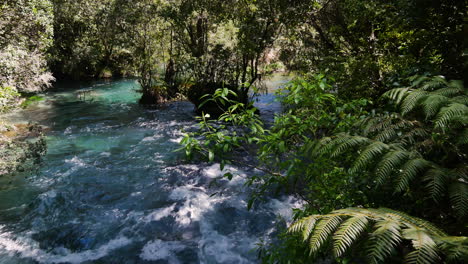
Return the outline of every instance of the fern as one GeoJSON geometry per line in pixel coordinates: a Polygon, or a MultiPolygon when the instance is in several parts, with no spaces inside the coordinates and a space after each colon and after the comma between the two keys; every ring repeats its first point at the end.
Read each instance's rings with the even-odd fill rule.
{"type": "Polygon", "coordinates": [[[367,250],[368,258],[371,263],[381,263],[388,257],[395,252],[395,248],[400,244],[402,240],[400,236],[401,227],[397,221],[391,220],[385,220],[376,222],[374,226],[375,230],[374,232],[370,234],[370,238],[368,242],[368,246],[367,250]]]}
{"type": "Polygon", "coordinates": [[[438,128],[444,128],[457,117],[468,115],[468,97],[467,92],[461,81],[453,80],[448,82],[441,76],[433,77],[421,77],[414,81],[411,87],[393,89],[385,93],[384,96],[393,100],[396,104],[400,106],[402,114],[405,115],[416,110],[416,109],[421,108],[427,119],[437,116],[435,124],[438,128]]]}
{"type": "Polygon", "coordinates": [[[468,114],[468,106],[458,103],[451,103],[451,104],[445,107],[441,108],[437,116],[435,123],[435,127],[444,129],[452,122],[456,120],[461,117],[466,117],[468,114]]]}
{"type": "Polygon", "coordinates": [[[462,173],[457,169],[452,168],[466,167],[467,158],[466,147],[468,140],[468,106],[462,102],[468,101],[468,97],[462,83],[458,81],[447,82],[442,76],[413,78],[411,87],[392,89],[384,95],[399,104],[402,115],[395,113],[381,114],[365,119],[359,124],[361,128],[356,135],[342,133],[323,140],[315,148],[318,154],[325,155],[335,158],[345,153],[358,152],[348,172],[355,173],[367,171],[375,175],[375,184],[379,186],[392,182],[396,192],[406,192],[419,187],[425,187],[434,201],[439,202],[445,197],[450,198],[451,206],[458,216],[463,217],[468,215],[467,184],[466,173],[462,173]],[[416,109],[424,114],[422,120],[416,109]],[[458,157],[454,165],[454,159],[449,157],[458,157]],[[416,113],[411,119],[410,113],[416,113]]]}
{"type": "Polygon", "coordinates": [[[319,248],[323,245],[332,233],[333,233],[340,223],[340,216],[334,215],[328,215],[320,217],[320,221],[318,221],[315,227],[311,233],[310,242],[309,247],[310,245],[310,254],[317,252],[319,248]]]}
{"type": "Polygon", "coordinates": [[[451,201],[456,211],[461,215],[467,215],[468,213],[468,183],[465,181],[461,181],[451,185],[449,188],[449,192],[451,201]]]}
{"type": "Polygon", "coordinates": [[[343,255],[348,247],[348,245],[352,244],[366,228],[368,223],[368,219],[364,216],[359,216],[361,217],[356,217],[350,218],[344,221],[335,233],[333,237],[334,241],[335,241],[334,246],[334,253],[337,258],[343,255]]]}
{"type": "Polygon", "coordinates": [[[401,150],[392,150],[383,156],[382,158],[376,166],[375,173],[377,177],[376,180],[377,184],[380,185],[384,184],[390,176],[395,170],[395,168],[399,168],[403,162],[409,158],[408,152],[401,150]]]}
{"type": "Polygon", "coordinates": [[[419,174],[425,171],[431,164],[430,162],[424,159],[420,158],[416,158],[408,161],[400,168],[401,172],[396,182],[396,186],[395,187],[396,191],[402,192],[403,191],[408,188],[411,181],[419,174]]]}
{"type": "Polygon", "coordinates": [[[367,259],[372,263],[381,263],[396,253],[402,254],[409,251],[404,258],[407,263],[438,263],[445,258],[449,261],[465,259],[468,251],[466,237],[456,237],[448,236],[442,231],[426,221],[397,211],[385,208],[373,209],[349,208],[334,211],[329,214],[310,216],[293,223],[289,229],[290,232],[301,232],[308,235],[303,238],[309,245],[311,254],[315,254],[320,250],[324,249],[327,240],[332,240],[332,249],[335,257],[344,256],[348,249],[359,240],[365,240],[367,246],[365,250],[367,259]]]}

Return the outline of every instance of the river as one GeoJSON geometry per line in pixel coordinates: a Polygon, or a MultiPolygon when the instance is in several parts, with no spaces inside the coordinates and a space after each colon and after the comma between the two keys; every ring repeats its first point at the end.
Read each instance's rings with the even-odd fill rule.
{"type": "MultiPolygon", "coordinates": [[[[0,263],[256,263],[256,242],[272,239],[276,226],[290,220],[292,207],[300,206],[300,201],[290,196],[273,197],[251,210],[247,211],[248,189],[242,185],[248,176],[258,172],[248,168],[228,167],[236,176],[230,181],[222,179],[217,186],[210,186],[211,181],[222,174],[218,164],[188,163],[182,153],[174,152],[185,131],[197,129],[192,106],[189,102],[175,102],[161,109],[151,110],[138,105],[137,81],[133,80],[121,80],[110,82],[96,82],[88,84],[58,83],[53,92],[47,93],[43,101],[3,117],[16,122],[34,121],[47,127],[46,134],[48,150],[39,168],[31,174],[0,178],[0,263]],[[77,89],[89,90],[85,100],[78,99],[77,89]]],[[[257,104],[267,118],[279,109],[278,104],[272,103],[272,94],[259,96],[257,104]]],[[[282,83],[281,79],[272,81],[272,86],[282,83]]]]}

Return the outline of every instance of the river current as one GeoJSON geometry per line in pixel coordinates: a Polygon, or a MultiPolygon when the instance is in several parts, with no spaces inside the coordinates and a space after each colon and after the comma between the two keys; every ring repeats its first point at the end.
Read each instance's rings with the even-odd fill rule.
{"type": "MultiPolygon", "coordinates": [[[[48,151],[39,168],[31,174],[0,178],[0,263],[253,263],[257,262],[255,249],[258,241],[272,239],[276,226],[291,219],[291,208],[300,206],[300,201],[288,196],[273,197],[251,210],[247,211],[248,191],[244,184],[248,176],[259,172],[247,168],[227,167],[235,176],[231,181],[220,179],[217,185],[210,184],[212,180],[222,175],[218,164],[188,163],[182,153],[174,152],[185,132],[197,128],[192,104],[185,102],[172,103],[162,109],[150,110],[138,105],[137,81],[122,80],[110,82],[98,82],[85,85],[60,84],[41,101],[32,106],[3,117],[18,122],[34,121],[47,127],[46,134],[48,151]],[[79,89],[87,89],[85,100],[79,98],[79,89]]],[[[279,110],[278,104],[271,104],[273,95],[259,96],[257,104],[266,117],[279,110]]]]}

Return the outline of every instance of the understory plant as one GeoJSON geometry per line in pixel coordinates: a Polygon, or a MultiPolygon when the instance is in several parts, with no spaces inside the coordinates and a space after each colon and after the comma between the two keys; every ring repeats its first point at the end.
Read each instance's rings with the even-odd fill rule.
{"type": "MultiPolygon", "coordinates": [[[[264,124],[251,108],[244,108],[244,104],[233,104],[217,121],[201,116],[199,132],[188,134],[182,142],[188,154],[200,153],[210,161],[219,161],[222,168],[227,162],[255,167],[263,172],[249,178],[247,183],[254,191],[248,206],[277,193],[290,193],[301,197],[306,203],[305,207],[295,212],[295,224],[280,236],[280,242],[263,243],[259,248],[260,258],[267,263],[287,263],[292,259],[300,263],[319,258],[325,259],[334,258],[339,261],[378,262],[397,260],[418,263],[457,262],[466,257],[465,223],[467,208],[467,165],[466,141],[467,101],[466,90],[459,81],[448,81],[440,76],[418,76],[409,78],[409,86],[388,91],[379,102],[379,109],[366,99],[344,101],[334,93],[333,81],[321,74],[294,80],[278,95],[283,105],[283,113],[277,115],[272,124],[264,124]],[[444,228],[443,232],[418,217],[428,219],[444,228]],[[328,246],[333,244],[333,239],[338,240],[332,255],[327,253],[328,246]],[[375,245],[371,254],[366,256],[368,245],[375,245]],[[256,157],[255,161],[245,162],[244,156],[256,157]],[[298,231],[304,232],[302,238],[294,233],[298,231]],[[397,209],[364,209],[387,207],[397,209]]],[[[221,103],[228,100],[229,89],[219,90],[209,99],[221,103]]]]}
{"type": "Polygon", "coordinates": [[[46,152],[47,148],[45,138],[42,132],[42,127],[38,125],[34,124],[10,126],[0,125],[2,129],[0,132],[0,175],[2,176],[9,175],[14,173],[28,170],[41,161],[43,156],[46,152]]]}

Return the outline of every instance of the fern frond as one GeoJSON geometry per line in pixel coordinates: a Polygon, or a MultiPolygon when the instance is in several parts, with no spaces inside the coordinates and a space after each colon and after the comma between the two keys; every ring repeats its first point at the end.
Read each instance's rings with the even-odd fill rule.
{"type": "Polygon", "coordinates": [[[294,233],[304,229],[308,220],[312,218],[313,220],[315,216],[313,215],[311,216],[305,217],[293,223],[288,230],[290,232],[294,233]]]}
{"type": "Polygon", "coordinates": [[[407,254],[406,259],[407,263],[437,263],[440,259],[438,252],[438,249],[436,244],[429,234],[423,229],[416,227],[410,227],[412,228],[405,229],[402,233],[403,237],[411,241],[412,245],[416,250],[407,254]]]}
{"type": "Polygon", "coordinates": [[[428,137],[429,137],[429,133],[427,129],[423,128],[414,128],[412,129],[403,135],[399,138],[404,145],[406,145],[411,144],[411,145],[416,143],[418,139],[424,139],[428,137]]]}
{"type": "Polygon", "coordinates": [[[375,225],[376,229],[370,236],[369,244],[367,250],[368,257],[371,263],[382,263],[389,256],[390,256],[397,246],[401,241],[401,237],[400,235],[401,229],[400,225],[396,220],[387,219],[382,221],[378,221],[375,225]]]}
{"type": "MultiPolygon", "coordinates": [[[[443,76],[435,76],[431,77],[427,77],[423,85],[419,86],[421,87],[419,88],[425,91],[432,90],[442,87],[444,87],[448,86],[448,82],[446,80],[443,76]]],[[[420,85],[414,85],[413,83],[413,86],[418,86],[420,85]]]]}
{"type": "Polygon", "coordinates": [[[344,221],[335,233],[333,237],[334,241],[334,252],[335,256],[339,257],[343,255],[348,247],[349,248],[358,237],[366,228],[368,224],[368,219],[364,216],[355,216],[344,221]]]}
{"type": "Polygon", "coordinates": [[[365,145],[371,142],[370,138],[359,136],[348,136],[341,138],[337,138],[337,141],[336,146],[331,154],[331,157],[336,157],[347,150],[358,146],[365,145]]]}
{"type": "Polygon", "coordinates": [[[419,86],[421,83],[426,82],[431,79],[430,78],[430,77],[423,75],[413,75],[415,76],[411,76],[409,79],[411,82],[411,86],[414,87],[419,86]]]}
{"type": "Polygon", "coordinates": [[[448,87],[438,89],[432,92],[432,94],[443,95],[441,96],[449,97],[453,97],[459,95],[463,93],[463,87],[452,86],[448,86],[448,87]]]}
{"type": "MultiPolygon", "coordinates": [[[[405,258],[408,263],[437,263],[445,258],[456,260],[464,259],[468,251],[466,247],[467,237],[450,237],[427,221],[387,208],[370,209],[358,208],[348,208],[334,211],[325,215],[313,215],[317,221],[317,225],[310,234],[309,245],[311,254],[316,252],[326,245],[325,241],[333,238],[332,248],[335,257],[342,257],[352,245],[366,245],[366,256],[371,263],[381,263],[394,253],[404,254],[409,251],[405,258]],[[365,240],[366,243],[357,243],[358,240],[365,240]]],[[[305,230],[311,228],[301,224],[305,230]]],[[[308,231],[298,230],[298,232],[308,233],[308,231]]],[[[293,224],[290,229],[298,227],[293,224]]]]}
{"type": "Polygon", "coordinates": [[[316,224],[317,220],[314,216],[307,218],[306,221],[303,222],[303,228],[302,226],[303,233],[302,231],[303,240],[306,241],[310,236],[310,235],[314,229],[316,224]]]}
{"type": "Polygon", "coordinates": [[[428,188],[429,192],[434,200],[437,201],[442,197],[444,193],[446,193],[447,186],[448,180],[448,174],[450,174],[449,170],[437,167],[433,167],[427,171],[423,179],[423,180],[428,182],[426,186],[428,188]]]}
{"type": "Polygon", "coordinates": [[[340,216],[334,215],[326,215],[322,216],[318,222],[310,239],[309,246],[310,244],[310,253],[311,255],[317,252],[319,249],[325,242],[328,238],[336,229],[342,220],[340,216]]]}
{"type": "Polygon", "coordinates": [[[458,117],[462,117],[468,115],[468,106],[458,103],[451,103],[451,104],[447,106],[442,108],[438,114],[435,122],[435,126],[439,128],[444,129],[456,118],[458,117]]]}
{"type": "Polygon", "coordinates": [[[358,158],[355,161],[353,167],[349,170],[353,173],[354,173],[366,167],[373,160],[384,152],[389,149],[388,145],[384,143],[379,141],[375,141],[367,146],[360,154],[358,158]]]}
{"type": "Polygon", "coordinates": [[[406,97],[410,88],[408,87],[404,87],[406,88],[398,88],[392,89],[386,92],[383,96],[395,101],[396,104],[400,104],[402,100],[406,97]]]}
{"type": "MultiPolygon", "coordinates": [[[[377,209],[373,209],[371,210],[376,210],[382,214],[385,214],[385,216],[396,221],[398,221],[403,224],[403,225],[408,227],[412,226],[416,226],[424,229],[432,235],[439,236],[447,236],[444,232],[427,221],[424,220],[413,216],[411,216],[403,212],[386,208],[379,208],[377,209]]],[[[367,209],[370,210],[372,209],[367,209]]]]}
{"type": "Polygon", "coordinates": [[[451,236],[449,237],[440,237],[435,240],[439,247],[444,253],[447,257],[447,260],[452,263],[468,263],[468,237],[451,236]]]}
{"type": "MultiPolygon", "coordinates": [[[[336,141],[335,141],[330,137],[325,137],[321,139],[318,144],[315,145],[313,149],[313,153],[317,153],[319,155],[330,153],[333,148],[335,147],[336,141]]],[[[340,133],[339,135],[336,135],[339,137],[340,133]]]]}
{"type": "Polygon", "coordinates": [[[409,188],[409,183],[419,174],[423,172],[431,166],[431,162],[428,161],[422,158],[415,158],[406,162],[400,169],[400,175],[397,180],[396,184],[396,188],[395,188],[397,192],[401,192],[409,188]]]}
{"type": "Polygon", "coordinates": [[[398,137],[398,136],[402,134],[403,131],[411,129],[415,126],[415,123],[405,119],[398,119],[397,122],[388,126],[384,129],[380,130],[380,132],[373,138],[376,140],[384,142],[387,142],[398,137]]]}
{"type": "Polygon", "coordinates": [[[451,101],[455,103],[459,103],[461,104],[468,105],[468,96],[466,95],[461,95],[463,96],[458,96],[451,98],[451,101]]]}
{"type": "Polygon", "coordinates": [[[430,94],[423,100],[422,100],[421,104],[424,114],[425,112],[426,119],[428,119],[432,117],[438,113],[439,109],[440,109],[444,106],[450,103],[450,99],[447,97],[443,95],[437,94],[430,94]]]}
{"type": "Polygon", "coordinates": [[[459,80],[452,80],[448,82],[448,87],[455,89],[456,89],[461,93],[467,94],[465,93],[467,92],[464,86],[463,81],[459,80]]]}
{"type": "Polygon", "coordinates": [[[363,135],[366,136],[372,133],[385,130],[392,126],[395,118],[401,118],[397,115],[392,114],[394,115],[386,115],[377,117],[373,117],[365,119],[364,121],[366,125],[363,129],[363,135]]]}
{"type": "Polygon", "coordinates": [[[377,163],[375,173],[377,177],[376,180],[378,186],[383,184],[389,177],[394,171],[395,168],[399,168],[403,162],[409,158],[407,151],[398,150],[394,150],[389,152],[383,156],[381,160],[377,163]]]}
{"type": "Polygon", "coordinates": [[[401,104],[401,106],[402,114],[405,115],[413,110],[419,105],[421,101],[425,99],[429,92],[425,91],[417,90],[412,90],[403,100],[401,104]]]}
{"type": "Polygon", "coordinates": [[[458,216],[463,217],[465,217],[468,213],[468,183],[459,181],[450,185],[449,190],[449,194],[451,201],[458,216]]]}

